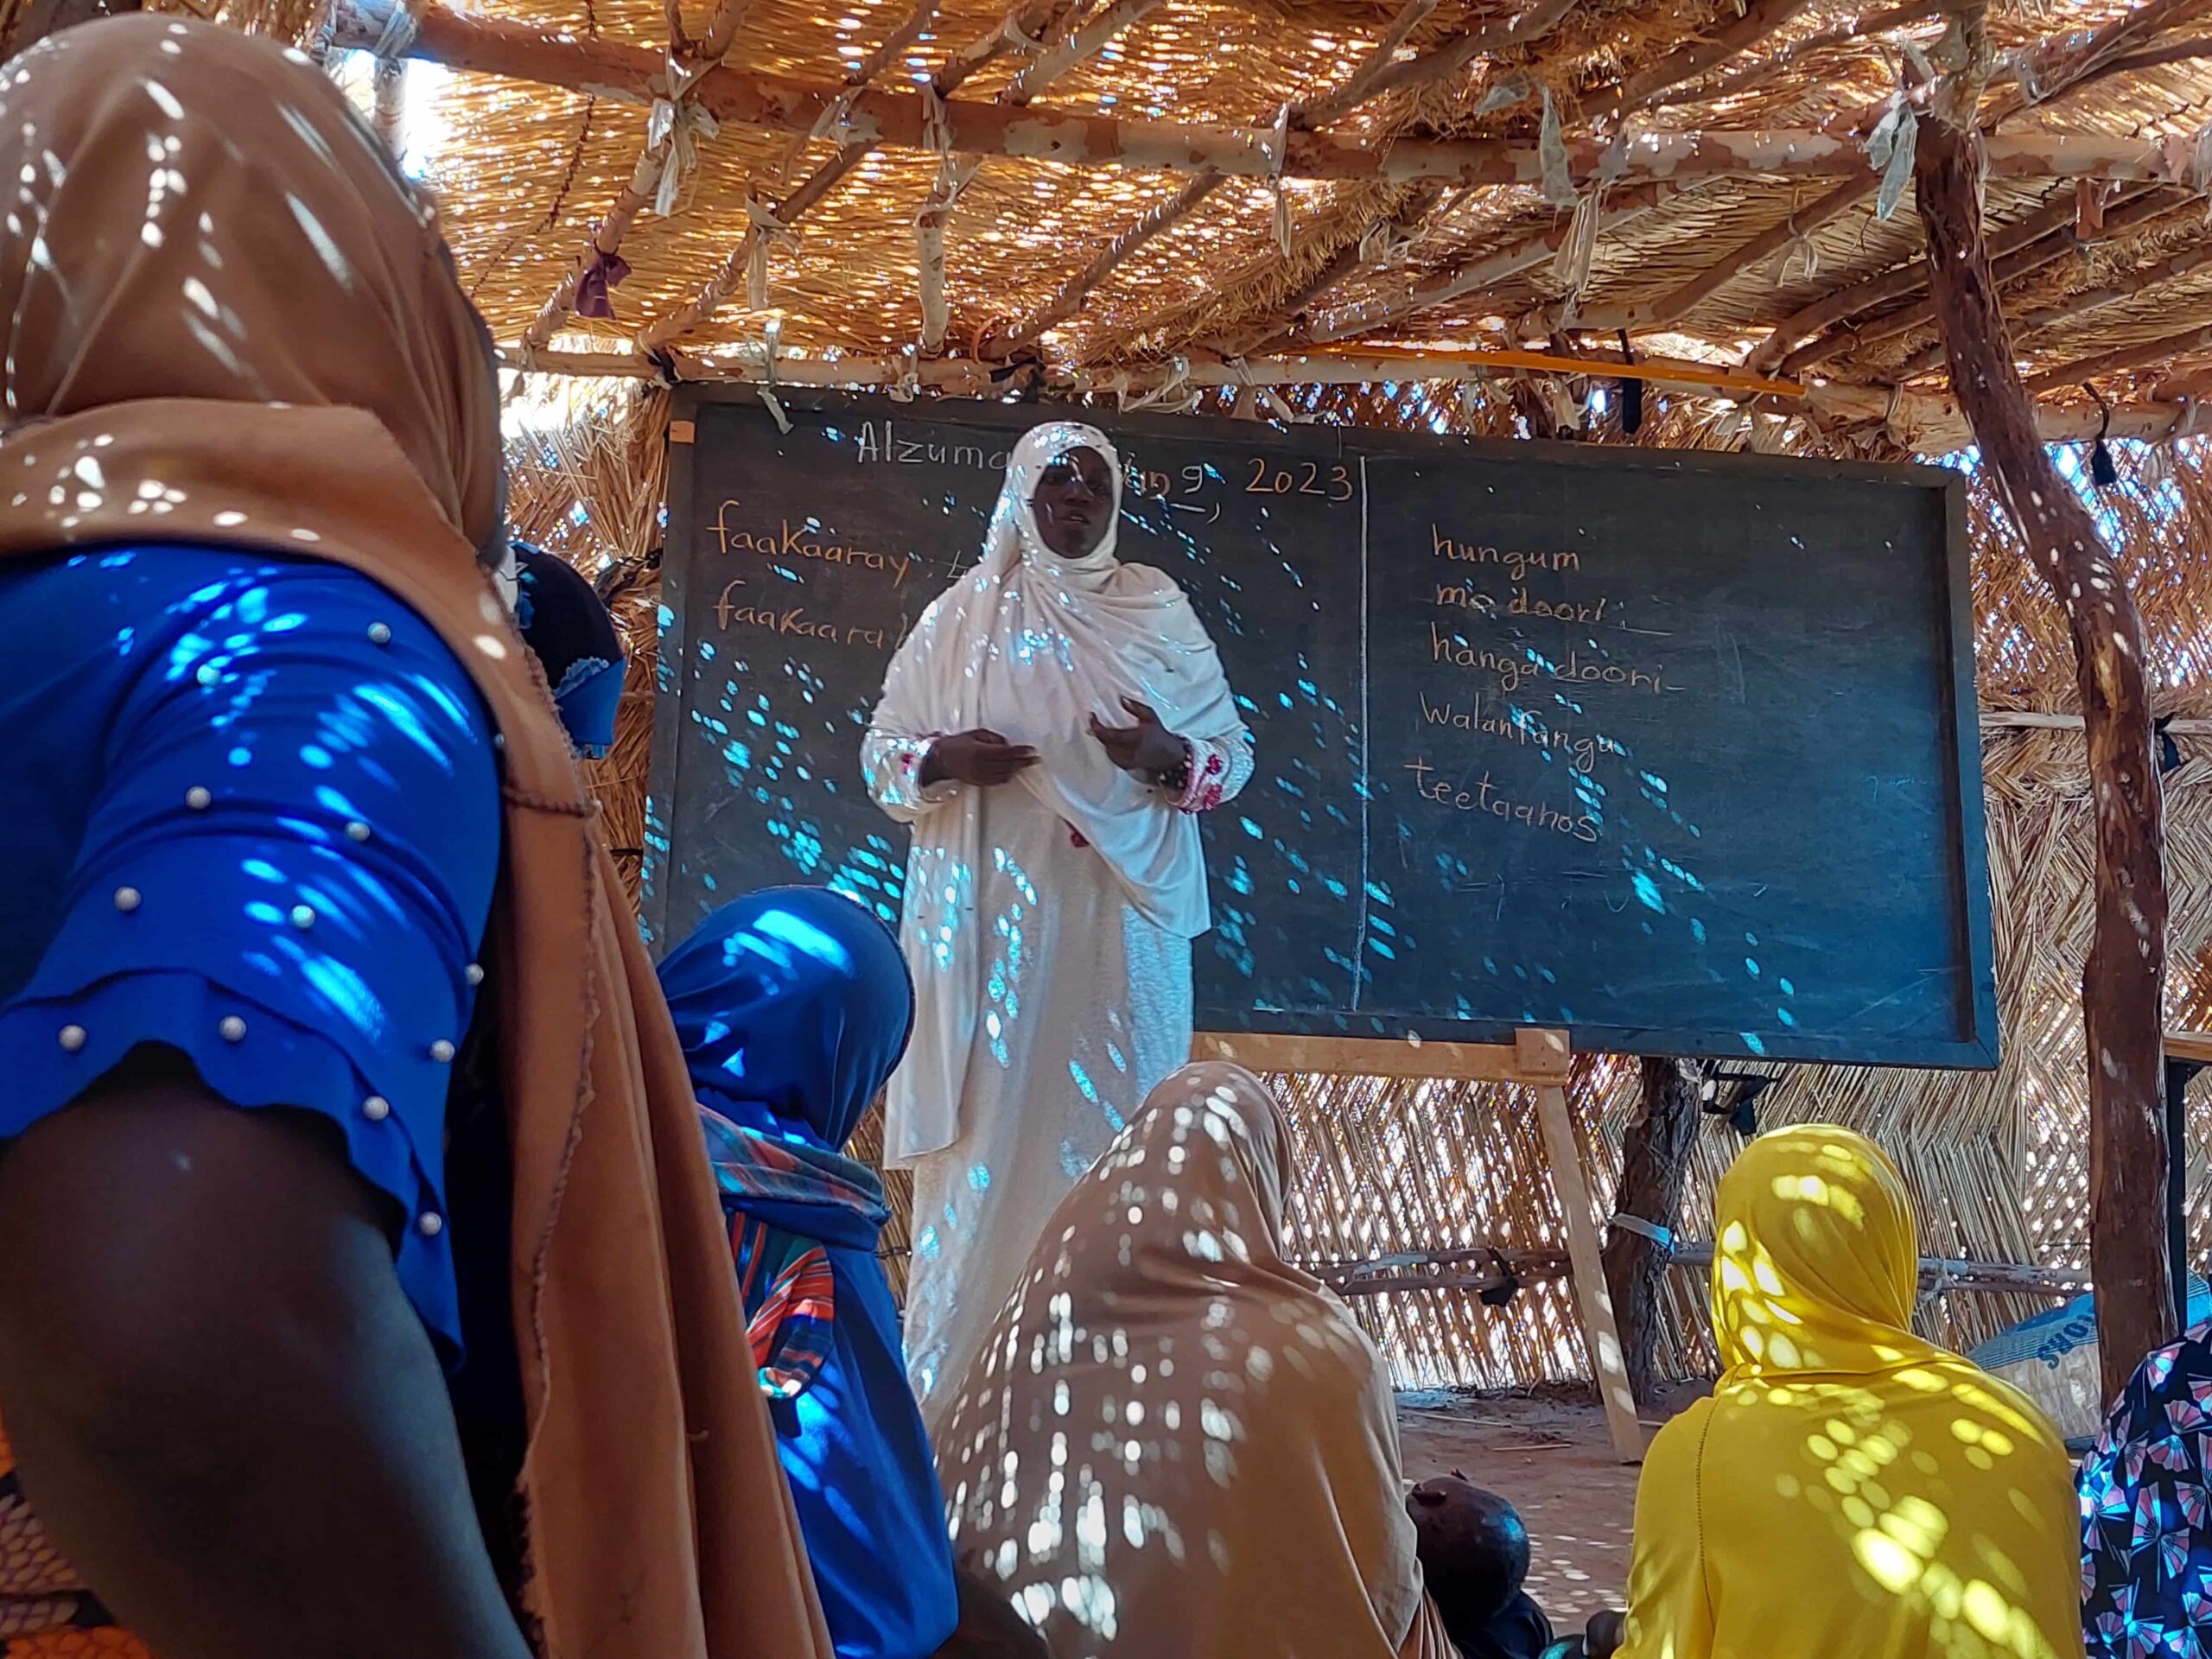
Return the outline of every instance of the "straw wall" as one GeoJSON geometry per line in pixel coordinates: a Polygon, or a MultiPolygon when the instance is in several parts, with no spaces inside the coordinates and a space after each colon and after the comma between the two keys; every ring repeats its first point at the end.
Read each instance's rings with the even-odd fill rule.
{"type": "MultiPolygon", "coordinates": [[[[1986,741],[1985,772],[2005,1060],[1987,1076],[1790,1066],[1758,1103],[1763,1123],[1826,1118],[1866,1129],[1897,1156],[1915,1192],[1926,1255],[2080,1267],[2087,1262],[2087,1104],[2077,986],[2090,923],[2088,778],[2079,733],[1992,729],[1986,741]]],[[[1560,1248],[1565,1243],[1529,1100],[1510,1088],[1310,1077],[1285,1078],[1300,1169],[1291,1220],[1294,1251],[1309,1258],[1356,1259],[1468,1245],[1560,1248]]],[[[665,397],[621,385],[521,381],[509,417],[518,529],[594,573],[627,560],[613,602],[632,639],[633,664],[615,751],[594,768],[610,839],[634,886],[651,725],[657,575],[640,567],[658,540],[665,397]]],[[[2123,450],[2123,486],[2098,497],[2108,537],[2126,551],[2145,611],[2164,712],[2212,713],[2212,582],[2189,554],[2212,525],[2212,452],[2123,450]]],[[[1362,1298],[1359,1309],[1406,1385],[1511,1385],[1587,1376],[1580,1338],[1563,1284],[1529,1287],[1510,1308],[1490,1309],[1459,1290],[1362,1298]]],[[[2072,709],[2071,657],[2063,622],[2026,571],[1980,479],[1971,472],[1981,696],[1984,707],[2072,709]]],[[[2212,924],[2212,743],[2183,737],[2168,785],[2173,985],[2169,1024],[2212,1026],[2212,978],[2199,969],[2212,924]]],[[[1509,404],[1376,387],[1308,394],[1291,400],[1309,418],[1443,431],[1516,429],[1509,404]]],[[[1619,1136],[1637,1086],[1633,1064],[1597,1058],[1582,1063],[1572,1094],[1602,1217],[1618,1171],[1619,1136]]],[[[1956,1294],[1931,1297],[1923,1310],[1930,1332],[1967,1345],[2039,1305],[2024,1298],[1956,1294]]],[[[1701,1370],[1708,1352],[1700,1287],[1678,1272],[1661,1342],[1662,1370],[1701,1370]]],[[[1708,1238],[1712,1187],[1740,1142],[1711,1118],[1700,1130],[1681,1231],[1708,1238]]],[[[1715,446],[1738,440],[1741,420],[1656,401],[1643,440],[1715,446]]],[[[2191,1220],[2197,1269],[2212,1255],[2212,1217],[2200,1195],[2191,1220]]],[[[887,1243],[901,1267],[906,1236],[902,1183],[887,1243]]],[[[2203,1192],[2203,1134],[2191,1134],[2192,1190],[2203,1192]]],[[[2195,1103],[2199,1130],[2212,1100],[2195,1103]]]]}

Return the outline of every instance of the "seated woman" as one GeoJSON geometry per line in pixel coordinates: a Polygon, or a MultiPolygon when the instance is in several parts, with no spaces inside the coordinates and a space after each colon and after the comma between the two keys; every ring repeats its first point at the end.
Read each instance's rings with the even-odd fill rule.
{"type": "Polygon", "coordinates": [[[23,190],[0,233],[0,302],[12,343],[0,370],[0,720],[14,764],[0,844],[0,1646],[12,1659],[149,1649],[169,1659],[391,1654],[428,1659],[813,1656],[829,1651],[726,1273],[721,1228],[675,1039],[554,714],[486,569],[505,552],[495,353],[455,278],[435,209],[307,56],[221,27],[146,14],[67,29],[11,62],[0,166],[23,190]]]}
{"type": "Polygon", "coordinates": [[[577,755],[585,758],[602,758],[612,747],[627,665],[618,630],[606,603],[582,574],[565,561],[517,537],[512,543],[516,621],[543,672],[563,727],[577,755]]]}
{"type": "Polygon", "coordinates": [[[2212,1326],[2197,1326],[2179,1342],[2152,1352],[2139,1366],[2078,1473],[2083,1627],[2090,1659],[2133,1659],[2145,1654],[2186,1656],[2196,1659],[2212,1652],[2212,1499],[2208,1498],[2205,1431],[2212,1427],[2212,1326]]]}
{"type": "Polygon", "coordinates": [[[957,1546],[976,1557],[1061,1659],[1448,1659],[1452,1650],[1424,1586],[1403,1488],[1392,1394],[1382,1360],[1338,1299],[1281,1254],[1288,1147],[1274,1103],[1259,1081],[1236,1066],[1191,1065],[1169,1077],[1061,1205],[951,1400],[940,1455],[957,1546]]]}
{"type": "Polygon", "coordinates": [[[661,963],[660,978],[683,1048],[726,1215],[756,1363],[835,1649],[840,1659],[925,1659],[952,1634],[960,1618],[941,1495],[918,1411],[906,1380],[896,1309],[875,1249],[887,1212],[878,1177],[841,1152],[906,1048],[915,1004],[905,960],[892,933],[852,900],[821,888],[765,890],[719,908],[661,963]]]}
{"type": "Polygon", "coordinates": [[[1712,1290],[1714,1332],[1726,1370],[1713,1395],[1673,1421],[1654,1439],[1641,1478],[1636,1512],[1624,1653],[1635,1659],[1766,1659],[1817,1655],[1891,1659],[1974,1655],[2039,1659],[2082,1655],[2075,1521],[2068,1460],[2056,1432],[2024,1396],[1909,1329],[1917,1284],[1917,1238],[1902,1178],[1887,1157],[1863,1135],[1835,1127],[1799,1126],[1753,1140],[1719,1183],[1712,1290]]]}

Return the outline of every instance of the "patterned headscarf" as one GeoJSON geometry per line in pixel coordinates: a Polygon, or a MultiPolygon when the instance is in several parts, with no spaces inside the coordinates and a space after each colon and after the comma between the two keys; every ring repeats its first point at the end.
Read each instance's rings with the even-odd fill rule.
{"type": "Polygon", "coordinates": [[[2145,1659],[2149,1656],[2212,1656],[2212,1482],[2208,1482],[2206,1441],[2212,1433],[2212,1326],[2198,1325],[2178,1342],[2153,1352],[2139,1366],[2078,1474],[2082,1552],[2082,1615],[2090,1659],[2145,1659]]]}
{"type": "Polygon", "coordinates": [[[905,1050],[915,1003],[904,958],[886,927],[852,901],[825,889],[789,887],[764,890],[715,910],[661,963],[660,978],[683,1045],[726,1214],[764,1392],[791,1398],[811,1386],[831,1341],[839,1305],[830,1249],[857,1252],[870,1264],[887,1211],[878,1176],[842,1150],[905,1050]]]}
{"type": "Polygon", "coordinates": [[[721,1199],[758,1368],[836,1651],[850,1659],[900,1659],[936,1650],[957,1619],[950,1556],[931,1448],[905,1374],[898,1315],[876,1249],[886,1211],[877,1175],[841,1152],[906,1047],[915,1002],[904,961],[888,930],[855,903],[826,889],[779,887],[732,902],[713,913],[662,963],[662,976],[688,1064],[721,1199]]]}

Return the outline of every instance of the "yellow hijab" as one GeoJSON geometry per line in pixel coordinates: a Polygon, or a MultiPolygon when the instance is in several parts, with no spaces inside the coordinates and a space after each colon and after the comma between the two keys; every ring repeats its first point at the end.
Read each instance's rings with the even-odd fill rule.
{"type": "Polygon", "coordinates": [[[2023,1395],[1909,1330],[1917,1278],[1917,1240],[1901,1176],[1879,1148],[1852,1130],[1815,1124],[1753,1141],[1719,1185],[1712,1292],[1715,1337],[1726,1368],[1714,1395],[1667,1426],[1654,1440],[1637,1491],[1625,1659],[2070,1659],[2084,1651],[2078,1608],[2078,1536],[2069,1466],[2056,1432],[2023,1395]]]}

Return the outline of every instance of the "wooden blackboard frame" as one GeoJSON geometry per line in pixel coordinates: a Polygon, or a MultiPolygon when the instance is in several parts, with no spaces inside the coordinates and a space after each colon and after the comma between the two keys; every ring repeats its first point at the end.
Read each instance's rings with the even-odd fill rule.
{"type": "MultiPolygon", "coordinates": [[[[1963,855],[1963,887],[1955,942],[1972,972],[1963,1039],[1915,1041],[1910,1052],[1871,1055],[1851,1039],[1804,1036],[1774,1058],[1808,1062],[1990,1070],[1999,1063],[1999,1032],[1973,642],[1972,581],[1965,482],[1956,472],[1939,467],[1820,461],[1724,452],[1459,438],[1330,425],[1284,429],[1255,422],[1141,412],[1127,414],[1067,407],[1069,417],[1103,419],[1118,432],[1185,441],[1212,436],[1246,450],[1422,457],[1455,451],[1489,460],[1526,458],[1605,474],[1635,470],[1739,478],[1800,477],[1910,483],[1941,493],[1943,504],[1949,745],[1957,763],[1950,828],[1963,855]]],[[[678,387],[672,409],[658,679],[645,833],[646,881],[641,912],[656,953],[667,944],[668,883],[655,877],[669,857],[666,802],[681,797],[680,685],[674,667],[687,659],[688,588],[698,550],[689,512],[695,479],[690,431],[702,408],[721,404],[763,407],[761,390],[747,385],[678,387]]],[[[786,410],[836,413],[854,419],[956,419],[964,423],[1020,432],[1049,413],[1033,403],[904,402],[885,396],[789,387],[772,394],[786,410]]],[[[1578,1050],[1662,1054],[1715,1053],[1708,1031],[1581,1024],[1573,1029],[1578,1050]]],[[[1428,1041],[1510,1041],[1512,1026],[1497,1022],[1414,1021],[1406,1031],[1428,1041]]],[[[1225,1033],[1249,1042],[1254,1032],[1225,1033]]]]}

